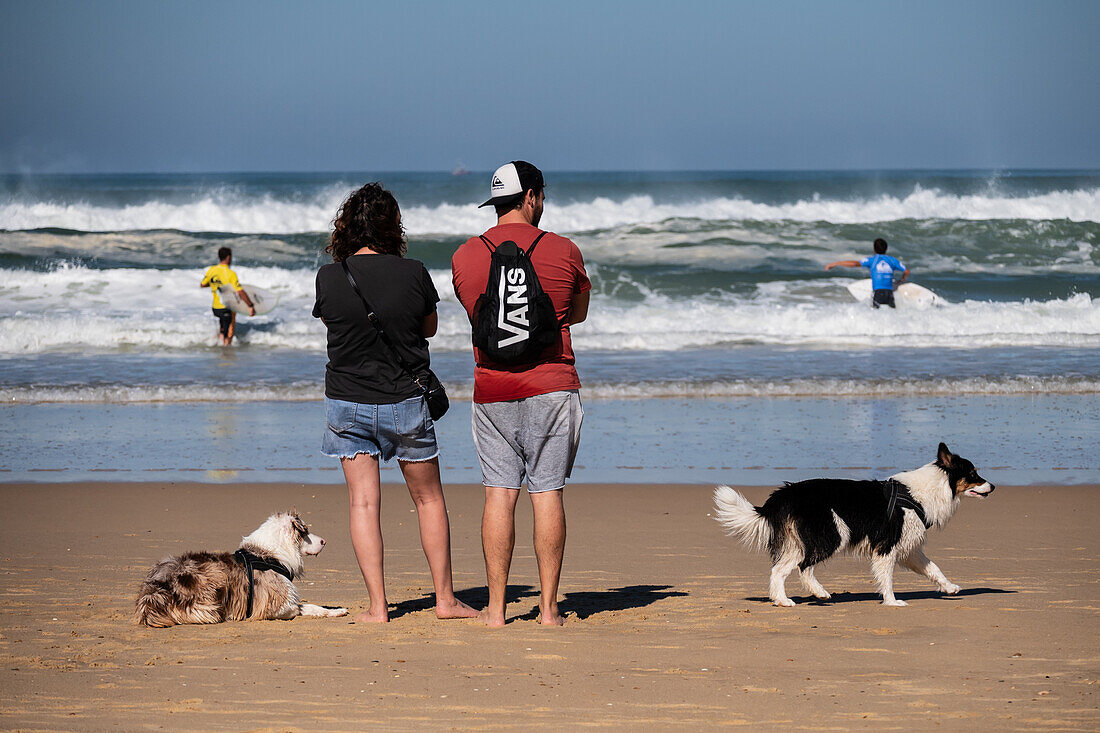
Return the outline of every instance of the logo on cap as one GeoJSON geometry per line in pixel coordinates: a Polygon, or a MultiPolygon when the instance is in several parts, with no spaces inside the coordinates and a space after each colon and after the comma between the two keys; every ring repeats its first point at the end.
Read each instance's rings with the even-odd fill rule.
{"type": "Polygon", "coordinates": [[[498,176],[494,175],[491,185],[491,191],[493,191],[504,188],[504,184],[498,176]]]}

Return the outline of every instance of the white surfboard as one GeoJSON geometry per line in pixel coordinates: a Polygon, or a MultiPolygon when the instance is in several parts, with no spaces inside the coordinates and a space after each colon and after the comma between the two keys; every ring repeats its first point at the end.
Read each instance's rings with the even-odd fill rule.
{"type": "MultiPolygon", "coordinates": [[[[928,307],[943,302],[941,298],[933,292],[924,287],[912,282],[905,282],[895,287],[895,303],[901,306],[928,307]]],[[[860,279],[852,282],[846,287],[855,300],[869,302],[872,298],[873,292],[870,279],[860,279]]]]}
{"type": "MultiPolygon", "coordinates": [[[[278,295],[257,287],[243,284],[241,287],[251,300],[255,308],[255,315],[262,315],[271,311],[278,304],[278,295]]],[[[238,314],[249,315],[249,308],[240,297],[238,293],[231,285],[221,285],[217,290],[219,296],[225,306],[238,314]]]]}

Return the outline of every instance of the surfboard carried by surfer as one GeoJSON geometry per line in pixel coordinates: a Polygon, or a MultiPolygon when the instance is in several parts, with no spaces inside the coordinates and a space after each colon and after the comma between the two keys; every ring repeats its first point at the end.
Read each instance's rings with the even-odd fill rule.
{"type": "Polygon", "coordinates": [[[230,308],[221,299],[221,289],[227,286],[233,289],[234,294],[247,306],[249,315],[256,315],[256,309],[248,294],[240,284],[237,275],[230,267],[232,259],[232,250],[228,247],[221,247],[218,251],[219,264],[209,267],[199,286],[205,288],[210,286],[213,298],[212,307],[213,313],[219,322],[219,342],[225,346],[230,345],[235,333],[236,312],[230,308]]]}

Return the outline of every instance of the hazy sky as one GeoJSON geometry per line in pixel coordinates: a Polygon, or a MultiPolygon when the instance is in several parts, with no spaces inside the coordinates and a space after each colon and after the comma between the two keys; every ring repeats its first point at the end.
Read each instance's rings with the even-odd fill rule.
{"type": "Polygon", "coordinates": [[[0,171],[448,170],[460,164],[479,171],[520,156],[551,170],[634,169],[1100,167],[1100,2],[958,2],[598,2],[487,3],[401,0],[386,2],[69,2],[0,0],[0,171]]]}

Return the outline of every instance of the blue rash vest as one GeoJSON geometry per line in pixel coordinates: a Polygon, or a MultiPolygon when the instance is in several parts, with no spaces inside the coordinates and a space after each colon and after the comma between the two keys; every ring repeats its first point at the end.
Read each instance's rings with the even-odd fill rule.
{"type": "Polygon", "coordinates": [[[893,277],[894,271],[903,272],[906,268],[899,260],[891,256],[883,254],[877,254],[863,258],[860,262],[861,266],[870,270],[873,290],[894,290],[893,277]]]}

